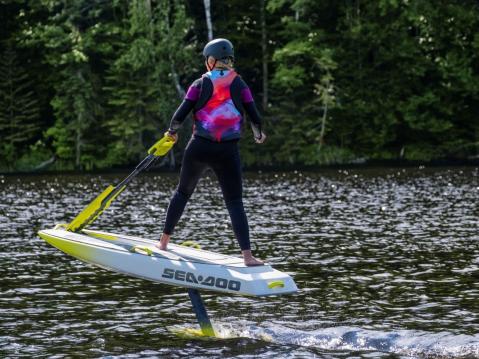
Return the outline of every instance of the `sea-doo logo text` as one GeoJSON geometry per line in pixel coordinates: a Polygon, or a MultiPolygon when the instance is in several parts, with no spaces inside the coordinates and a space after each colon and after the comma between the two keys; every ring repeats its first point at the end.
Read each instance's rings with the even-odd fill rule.
{"type": "Polygon", "coordinates": [[[205,279],[201,274],[196,277],[194,273],[184,271],[165,268],[162,277],[169,279],[173,279],[186,282],[191,283],[199,284],[207,286],[214,287],[236,291],[240,291],[241,283],[238,281],[232,280],[228,280],[224,278],[209,276],[208,275],[205,279]]]}

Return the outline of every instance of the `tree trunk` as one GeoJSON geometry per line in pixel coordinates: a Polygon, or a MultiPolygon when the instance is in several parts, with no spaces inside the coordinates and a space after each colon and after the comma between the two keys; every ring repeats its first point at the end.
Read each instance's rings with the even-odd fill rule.
{"type": "Polygon", "coordinates": [[[173,81],[178,94],[180,99],[183,99],[186,93],[182,86],[181,86],[178,73],[176,71],[173,60],[170,58],[170,65],[173,81]]]}
{"type": "Polygon", "coordinates": [[[263,79],[262,83],[263,87],[263,97],[262,101],[263,111],[266,111],[268,107],[268,65],[267,42],[267,34],[265,12],[265,0],[260,0],[260,9],[261,33],[262,61],[263,79]]]}
{"type": "MultiPolygon", "coordinates": [[[[138,131],[138,136],[139,148],[143,148],[143,130],[139,130],[141,131],[138,131]]],[[[144,154],[143,152],[139,152],[138,155],[138,160],[141,161],[144,156],[144,154]]],[[[144,126],[144,124],[142,124],[142,129],[144,126]]]]}
{"type": "MultiPolygon", "coordinates": [[[[362,64],[361,53],[362,53],[361,49],[361,45],[360,41],[356,41],[357,47],[357,52],[358,72],[359,82],[360,86],[359,86],[361,94],[363,93],[362,88],[363,90],[362,81],[362,64]]],[[[359,28],[361,27],[361,17],[360,4],[360,0],[356,0],[356,13],[357,21],[356,23],[359,28]]]]}
{"type": "MultiPolygon", "coordinates": [[[[75,168],[81,170],[81,162],[82,140],[82,132],[83,124],[85,119],[84,116],[84,111],[83,113],[84,108],[80,110],[77,107],[77,121],[75,131],[75,168]]],[[[80,69],[78,69],[76,73],[80,83],[84,84],[84,79],[80,69]]],[[[82,96],[82,94],[77,94],[77,96],[82,96]]]]}
{"type": "Polygon", "coordinates": [[[208,35],[208,41],[211,41],[213,38],[213,32],[211,16],[211,0],[203,0],[204,5],[205,9],[206,22],[208,35]]]}
{"type": "Polygon", "coordinates": [[[174,153],[174,152],[172,149],[169,153],[169,164],[171,169],[175,168],[176,164],[174,153]]]}
{"type": "Polygon", "coordinates": [[[151,19],[151,0],[144,0],[145,8],[145,9],[147,13],[148,18],[151,19]]]}
{"type": "Polygon", "coordinates": [[[324,137],[326,124],[328,108],[328,104],[326,100],[324,103],[324,109],[322,118],[321,123],[321,128],[319,142],[319,150],[321,150],[322,146],[324,143],[324,137]]]}
{"type": "Polygon", "coordinates": [[[47,167],[54,163],[56,160],[56,156],[54,155],[49,159],[47,160],[42,162],[33,168],[33,171],[38,171],[42,170],[47,167]]]}
{"type": "MultiPolygon", "coordinates": [[[[82,139],[80,126],[77,125],[76,129],[75,144],[75,168],[77,169],[81,169],[81,161],[80,163],[81,155],[81,143],[82,139]]],[[[81,121],[81,116],[79,113],[77,117],[78,123],[82,122],[81,121]]]]}
{"type": "Polygon", "coordinates": [[[154,29],[152,17],[152,9],[151,0],[144,0],[144,9],[146,16],[148,20],[148,25],[147,29],[149,38],[153,43],[154,41],[154,29]]]}
{"type": "MultiPolygon", "coordinates": [[[[178,95],[181,101],[184,98],[186,93],[184,89],[181,85],[179,76],[176,70],[175,65],[174,59],[169,55],[170,68],[174,84],[178,95]]],[[[174,148],[172,148],[164,159],[161,163],[161,165],[164,165],[165,161],[169,161],[169,167],[174,168],[176,164],[174,152],[174,148]]],[[[209,18],[209,26],[211,26],[211,19],[209,17],[210,5],[210,1],[205,0],[205,9],[207,16],[207,23],[209,18]]],[[[166,22],[168,26],[168,31],[170,31],[170,23],[167,17],[166,22]]],[[[212,37],[212,32],[211,35],[212,37]]]]}

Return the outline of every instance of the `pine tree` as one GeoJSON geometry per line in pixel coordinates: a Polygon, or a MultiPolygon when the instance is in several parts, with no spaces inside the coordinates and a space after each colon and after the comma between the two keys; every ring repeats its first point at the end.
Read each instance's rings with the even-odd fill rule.
{"type": "Polygon", "coordinates": [[[82,0],[74,2],[52,3],[44,0],[32,5],[32,11],[42,14],[48,11],[48,17],[39,17],[38,21],[32,23],[24,38],[24,42],[29,46],[44,48],[44,60],[55,73],[49,77],[53,84],[54,94],[50,103],[55,117],[55,124],[46,131],[47,136],[52,139],[55,152],[61,162],[59,167],[82,169],[95,167],[95,158],[102,154],[98,149],[101,145],[101,134],[102,127],[99,121],[100,117],[98,76],[93,70],[91,57],[95,55],[97,50],[96,38],[98,29],[94,22],[100,21],[102,13],[110,8],[105,4],[95,4],[88,0],[82,0]]]}
{"type": "Polygon", "coordinates": [[[134,0],[129,3],[128,16],[118,35],[113,41],[119,50],[117,57],[109,69],[104,89],[108,100],[111,116],[107,121],[107,125],[114,139],[110,144],[109,159],[110,163],[128,163],[144,155],[146,145],[151,145],[153,140],[168,128],[169,120],[179,101],[175,88],[182,90],[178,78],[188,70],[186,65],[192,49],[184,48],[184,38],[190,26],[183,6],[180,1],[160,1],[153,6],[148,0],[134,0]]]}
{"type": "Polygon", "coordinates": [[[268,10],[274,14],[281,11],[285,4],[290,3],[286,13],[283,17],[284,30],[282,36],[282,46],[278,46],[273,56],[275,70],[272,81],[272,97],[277,105],[273,111],[281,123],[276,124],[283,131],[278,134],[283,140],[277,143],[278,149],[277,160],[286,163],[301,163],[309,165],[315,165],[329,161],[323,155],[323,151],[330,151],[334,142],[325,141],[332,128],[328,123],[331,108],[335,105],[336,101],[334,94],[335,82],[334,71],[337,67],[334,50],[326,43],[327,35],[324,30],[317,29],[316,19],[312,16],[305,15],[319,12],[320,5],[312,0],[298,1],[287,1],[277,0],[269,3],[268,10]]]}
{"type": "Polygon", "coordinates": [[[27,72],[21,66],[18,62],[16,54],[13,48],[8,44],[5,50],[0,57],[0,136],[1,140],[0,149],[0,156],[4,159],[0,166],[12,167],[16,159],[20,157],[21,152],[25,150],[39,134],[40,128],[38,121],[40,109],[35,95],[32,89],[32,82],[27,72]]]}

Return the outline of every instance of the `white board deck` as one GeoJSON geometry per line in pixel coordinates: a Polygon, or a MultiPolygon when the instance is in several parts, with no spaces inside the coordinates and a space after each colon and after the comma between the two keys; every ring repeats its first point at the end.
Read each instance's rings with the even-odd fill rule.
{"type": "Polygon", "coordinates": [[[120,234],[121,235],[112,234],[107,232],[90,230],[83,230],[82,232],[92,237],[98,238],[98,236],[116,236],[115,243],[124,243],[127,245],[140,245],[145,246],[152,250],[159,255],[163,255],[167,257],[174,258],[174,256],[169,256],[169,254],[175,255],[184,260],[229,266],[238,267],[246,267],[242,258],[190,247],[169,243],[167,251],[162,251],[155,246],[158,242],[158,241],[120,234]]]}
{"type": "Polygon", "coordinates": [[[155,247],[156,241],[141,238],[137,237],[92,230],[85,230],[81,233],[70,232],[62,228],[56,229],[43,230],[39,232],[40,237],[58,249],[81,260],[116,272],[165,284],[219,292],[257,296],[280,295],[297,292],[297,287],[290,275],[272,268],[269,264],[262,266],[248,267],[244,265],[242,258],[173,244],[169,244],[168,251],[162,251],[155,247]]]}

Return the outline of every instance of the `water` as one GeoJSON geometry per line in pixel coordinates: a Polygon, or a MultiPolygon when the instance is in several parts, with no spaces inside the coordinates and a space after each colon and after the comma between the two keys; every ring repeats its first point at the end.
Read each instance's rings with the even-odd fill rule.
{"type": "MultiPolygon", "coordinates": [[[[36,237],[36,232],[55,223],[67,222],[110,183],[118,181],[122,176],[98,176],[84,175],[0,177],[0,357],[187,357],[296,358],[397,357],[479,357],[479,169],[471,168],[435,168],[327,170],[316,173],[301,172],[281,173],[246,173],[245,178],[245,201],[257,254],[281,270],[293,274],[301,292],[291,296],[260,298],[221,295],[205,292],[204,300],[220,338],[208,339],[188,335],[197,325],[185,289],[156,284],[95,268],[65,255],[36,237]]],[[[168,201],[177,181],[177,175],[149,174],[139,177],[95,224],[95,228],[152,238],[158,237],[168,201]]],[[[232,254],[239,253],[218,186],[211,174],[201,182],[177,230],[176,239],[194,239],[207,249],[232,254]]]]}

